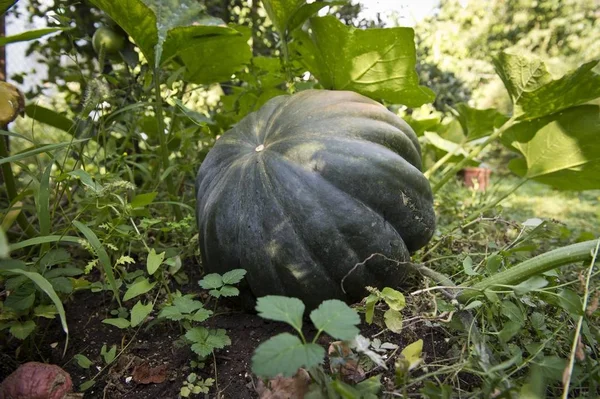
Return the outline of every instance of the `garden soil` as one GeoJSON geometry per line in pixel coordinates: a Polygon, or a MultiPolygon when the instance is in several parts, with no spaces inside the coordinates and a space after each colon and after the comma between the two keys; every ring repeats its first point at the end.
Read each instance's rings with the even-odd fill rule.
{"type": "MultiPolygon", "coordinates": [[[[235,399],[258,398],[257,388],[260,382],[251,372],[251,359],[253,352],[260,343],[281,332],[294,332],[283,323],[267,321],[252,313],[244,312],[230,303],[220,307],[214,316],[205,323],[207,327],[225,329],[231,340],[231,345],[215,352],[214,357],[207,359],[203,368],[192,369],[190,363],[195,357],[188,346],[177,346],[177,341],[185,331],[176,323],[147,323],[139,329],[120,330],[116,327],[102,323],[103,319],[114,316],[104,313],[114,305],[109,294],[85,292],[74,295],[66,304],[66,309],[70,335],[66,354],[63,358],[65,339],[58,320],[54,320],[38,333],[33,348],[20,348],[21,358],[26,350],[33,354],[24,359],[14,359],[14,346],[11,352],[5,352],[0,363],[0,381],[17,368],[20,361],[33,360],[57,364],[70,373],[76,392],[84,382],[95,379],[94,385],[85,391],[83,398],[124,399],[178,399],[181,386],[192,371],[202,378],[213,378],[216,382],[208,394],[190,395],[191,398],[230,398],[235,399]],[[99,352],[103,344],[108,348],[116,344],[118,357],[107,367],[99,352]],[[94,363],[87,369],[80,367],[73,356],[82,353],[94,363]]],[[[400,334],[394,334],[388,331],[377,335],[383,342],[392,342],[402,347],[420,338],[424,340],[423,351],[429,361],[442,358],[447,354],[448,344],[443,329],[426,327],[420,322],[419,330],[407,329],[400,334]]],[[[190,283],[179,288],[183,293],[198,292],[199,276],[190,276],[190,283]]],[[[368,338],[381,331],[378,326],[361,324],[361,333],[368,338]]],[[[389,371],[383,374],[382,382],[392,388],[393,372],[389,371]]],[[[330,341],[324,334],[318,342],[327,347],[330,341]]],[[[384,370],[367,373],[367,377],[384,370]]],[[[308,338],[315,332],[307,330],[308,338]]]]}

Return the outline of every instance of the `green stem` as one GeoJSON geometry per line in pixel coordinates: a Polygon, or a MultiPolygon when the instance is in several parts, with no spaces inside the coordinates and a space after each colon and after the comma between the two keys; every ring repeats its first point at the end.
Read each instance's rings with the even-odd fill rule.
{"type": "Polygon", "coordinates": [[[448,287],[455,287],[456,285],[449,277],[442,273],[437,272],[429,268],[422,264],[408,263],[408,266],[414,270],[427,277],[439,284],[448,287]]]}
{"type": "Polygon", "coordinates": [[[281,46],[283,58],[283,64],[284,70],[286,74],[288,83],[288,91],[293,94],[293,87],[294,79],[293,74],[290,67],[290,62],[288,44],[288,39],[286,33],[280,34],[281,39],[281,46]]]}
{"type": "MultiPolygon", "coordinates": [[[[1,165],[6,189],[9,201],[12,203],[18,196],[15,178],[10,163],[7,162],[1,165]]],[[[17,216],[17,222],[24,232],[27,237],[31,238],[35,236],[36,232],[33,226],[29,223],[22,209],[17,216]]],[[[0,158],[6,158],[9,156],[7,144],[4,136],[0,136],[0,158]]]]}
{"type": "Polygon", "coordinates": [[[430,168],[425,172],[424,171],[424,176],[429,179],[431,175],[447,162],[451,157],[455,155],[459,148],[463,148],[462,147],[466,142],[466,140],[465,140],[455,147],[454,150],[449,152],[440,159],[430,168]]]}
{"type": "MultiPolygon", "coordinates": [[[[578,319],[569,359],[569,363],[567,368],[563,374],[563,384],[564,388],[563,392],[562,399],[568,399],[569,388],[573,371],[576,354],[584,319],[583,312],[578,319]]],[[[600,240],[597,241],[590,264],[585,282],[583,298],[582,311],[586,312],[588,302],[590,294],[590,283],[594,266],[600,247],[600,240]]]]}
{"type": "MultiPolygon", "coordinates": [[[[163,106],[163,101],[160,88],[159,68],[154,68],[154,85],[156,102],[155,107],[158,129],[158,133],[160,149],[162,169],[164,171],[169,168],[169,152],[165,132],[163,106]]],[[[176,188],[174,183],[174,179],[170,178],[166,179],[168,193],[171,201],[176,201],[176,188]]],[[[184,218],[179,207],[173,206],[172,208],[178,221],[184,218]]]]}
{"type": "Polygon", "coordinates": [[[464,290],[458,295],[457,300],[462,303],[466,303],[471,299],[477,296],[482,292],[495,286],[502,286],[518,284],[532,277],[551,270],[558,267],[577,262],[592,260],[592,252],[599,240],[591,240],[556,249],[537,256],[521,263],[511,268],[484,279],[477,283],[471,286],[464,286],[464,290]]]}
{"type": "MultiPolygon", "coordinates": [[[[523,178],[514,186],[491,203],[486,205],[480,209],[470,214],[465,220],[468,223],[473,221],[481,215],[489,210],[493,208],[506,198],[513,193],[530,179],[523,178]]],[[[460,228],[466,227],[465,225],[460,228]]]]}
{"type": "Polygon", "coordinates": [[[482,150],[497,139],[507,130],[514,125],[515,121],[514,116],[487,138],[483,143],[476,147],[462,160],[453,167],[434,185],[433,190],[432,188],[434,194],[442,187],[452,178],[470,161],[480,154],[482,150]]]}

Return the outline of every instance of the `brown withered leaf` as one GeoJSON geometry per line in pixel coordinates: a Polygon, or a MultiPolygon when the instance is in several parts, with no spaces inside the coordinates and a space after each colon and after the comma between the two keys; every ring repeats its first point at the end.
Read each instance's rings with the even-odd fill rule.
{"type": "Polygon", "coordinates": [[[269,380],[266,386],[261,379],[257,385],[256,389],[260,399],[303,399],[308,391],[308,388],[311,382],[311,379],[308,373],[305,369],[299,369],[297,373],[292,378],[285,378],[280,376],[269,380]]]}
{"type": "Polygon", "coordinates": [[[141,384],[152,384],[150,383],[158,384],[162,383],[166,380],[167,376],[167,365],[165,364],[154,367],[151,367],[145,362],[135,366],[132,375],[134,382],[141,384]]]}
{"type": "Polygon", "coordinates": [[[330,368],[331,372],[335,374],[339,374],[345,382],[352,382],[356,383],[365,379],[365,371],[358,363],[358,358],[352,351],[347,344],[342,341],[336,341],[331,343],[328,349],[330,368]]]}

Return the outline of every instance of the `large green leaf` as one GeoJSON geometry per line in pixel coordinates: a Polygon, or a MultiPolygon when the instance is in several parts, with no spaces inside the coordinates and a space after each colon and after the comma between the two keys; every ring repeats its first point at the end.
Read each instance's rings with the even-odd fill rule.
{"type": "Polygon", "coordinates": [[[71,133],[75,132],[75,122],[63,115],[53,110],[32,103],[25,107],[25,112],[27,116],[39,122],[44,123],[61,130],[71,133]]]}
{"type": "Polygon", "coordinates": [[[225,25],[221,20],[203,15],[201,4],[193,0],[125,0],[121,1],[101,0],[91,0],[95,5],[100,8],[122,27],[139,47],[147,60],[157,67],[178,56],[187,68],[187,79],[197,83],[210,83],[225,79],[241,68],[251,55],[247,40],[240,32],[225,25]]]}
{"type": "Polygon", "coordinates": [[[53,27],[45,28],[34,30],[27,31],[16,35],[4,37],[0,37],[0,46],[4,46],[11,43],[35,40],[52,33],[61,32],[65,30],[69,30],[73,28],[53,27]]]}
{"type": "Polygon", "coordinates": [[[2,15],[15,4],[19,0],[0,0],[0,15],[2,15]]]}
{"type": "Polygon", "coordinates": [[[583,105],[565,110],[548,117],[529,122],[524,122],[507,133],[507,137],[502,141],[511,140],[510,146],[522,153],[524,157],[512,161],[508,166],[517,174],[561,189],[572,190],[600,189],[600,107],[595,105],[583,105]]]}
{"type": "Polygon", "coordinates": [[[302,320],[305,308],[305,306],[302,301],[297,298],[293,298],[281,296],[271,295],[263,297],[257,299],[256,309],[259,316],[263,318],[287,323],[299,332],[302,330],[302,320]]]}
{"type": "Polygon", "coordinates": [[[494,132],[494,130],[504,124],[509,118],[496,110],[497,109],[477,109],[470,107],[466,104],[462,103],[457,103],[454,108],[457,114],[457,118],[461,125],[468,141],[470,141],[487,136],[494,132]]]}
{"type": "Polygon", "coordinates": [[[306,0],[263,0],[264,8],[277,31],[283,36],[288,35],[291,31],[300,26],[309,18],[326,6],[345,4],[346,1],[327,0],[306,4],[306,0]]]}
{"type": "Polygon", "coordinates": [[[305,2],[305,0],[263,0],[263,6],[274,26],[277,31],[282,34],[286,33],[289,20],[295,13],[305,2]]]}
{"type": "Polygon", "coordinates": [[[511,53],[503,52],[494,59],[496,70],[512,98],[515,107],[514,113],[521,120],[529,120],[552,114],[565,109],[588,102],[600,96],[600,75],[593,70],[600,61],[596,60],[584,64],[577,69],[558,79],[554,79],[540,59],[527,57],[511,53]]]}
{"type": "Polygon", "coordinates": [[[232,74],[241,69],[249,62],[252,56],[251,50],[248,44],[250,34],[250,30],[244,30],[240,29],[239,35],[211,35],[207,36],[200,41],[196,40],[194,46],[188,46],[177,55],[186,67],[185,78],[189,81],[194,83],[205,84],[228,80],[232,74]]]}
{"type": "Polygon", "coordinates": [[[271,378],[281,374],[285,377],[290,377],[294,375],[300,367],[310,368],[322,363],[325,355],[325,349],[314,343],[303,344],[301,340],[296,336],[286,333],[282,333],[271,338],[258,346],[252,358],[252,371],[259,376],[264,377],[271,378]]]}
{"type": "Polygon", "coordinates": [[[324,331],[335,339],[346,340],[353,340],[360,332],[357,326],[360,322],[360,318],[357,312],[345,303],[339,300],[326,300],[316,309],[311,312],[310,318],[313,323],[320,331],[324,331]]]}
{"type": "Polygon", "coordinates": [[[305,66],[319,81],[326,89],[352,90],[375,99],[414,107],[433,101],[435,95],[431,90],[418,84],[418,77],[415,70],[416,60],[413,29],[400,27],[394,28],[362,30],[347,26],[333,16],[310,18],[311,32],[297,31],[292,48],[302,56],[301,60],[305,66]]]}

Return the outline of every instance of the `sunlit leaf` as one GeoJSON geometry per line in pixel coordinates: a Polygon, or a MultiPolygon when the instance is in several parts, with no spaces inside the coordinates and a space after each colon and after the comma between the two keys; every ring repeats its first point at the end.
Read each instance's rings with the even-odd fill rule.
{"type": "Polygon", "coordinates": [[[393,309],[388,309],[384,314],[384,321],[387,328],[391,331],[399,334],[402,330],[403,324],[402,314],[398,311],[393,309]]]}
{"type": "Polygon", "coordinates": [[[377,100],[414,107],[433,101],[435,95],[431,90],[418,84],[418,76],[415,69],[416,59],[413,29],[400,27],[394,28],[362,30],[347,26],[333,16],[310,18],[311,34],[297,30],[292,48],[302,56],[301,61],[326,89],[352,90],[377,100]]]}
{"type": "Polygon", "coordinates": [[[418,366],[422,361],[423,340],[420,339],[406,346],[401,352],[401,356],[407,361],[409,365],[408,370],[411,370],[418,366]]]}
{"type": "Polygon", "coordinates": [[[116,2],[109,0],[92,0],[93,3],[111,17],[134,41],[151,64],[157,67],[177,57],[186,66],[186,78],[196,83],[210,83],[229,78],[231,74],[240,69],[252,56],[245,36],[237,30],[226,26],[223,21],[204,14],[201,4],[193,0],[174,0],[167,2],[160,0],[125,0],[116,2]]]}
{"type": "Polygon", "coordinates": [[[514,114],[521,120],[529,120],[552,114],[565,109],[585,103],[600,96],[600,75],[593,70],[600,61],[596,60],[585,63],[577,69],[557,79],[548,72],[545,65],[539,58],[529,57],[514,53],[502,52],[493,60],[496,70],[512,98],[515,108],[514,114]]]}
{"type": "Polygon", "coordinates": [[[600,107],[596,105],[581,105],[535,121],[521,123],[507,133],[503,140],[522,153],[524,157],[509,162],[510,169],[517,174],[563,190],[583,190],[600,188],[600,124],[600,107]]]}
{"type": "Polygon", "coordinates": [[[284,37],[290,32],[300,26],[310,17],[323,8],[328,6],[345,4],[348,1],[337,1],[329,0],[314,2],[307,5],[305,0],[263,0],[263,5],[267,14],[278,32],[284,37]]]}
{"type": "Polygon", "coordinates": [[[384,287],[381,292],[382,297],[391,310],[400,311],[405,308],[406,304],[406,300],[403,294],[396,290],[389,287],[384,287]]]}
{"type": "Polygon", "coordinates": [[[480,274],[476,272],[473,268],[473,262],[471,257],[467,256],[463,261],[463,270],[467,276],[472,276],[480,274]]]}

